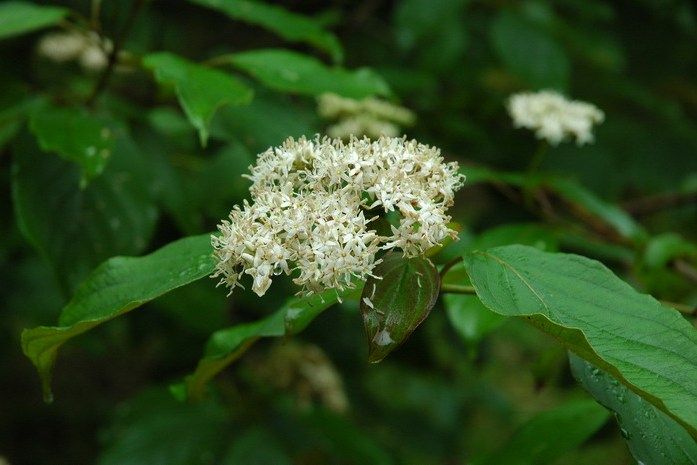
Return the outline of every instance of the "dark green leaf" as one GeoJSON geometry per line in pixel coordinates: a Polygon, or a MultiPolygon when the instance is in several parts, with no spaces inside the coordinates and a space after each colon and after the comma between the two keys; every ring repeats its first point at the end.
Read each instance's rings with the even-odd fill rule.
{"type": "Polygon", "coordinates": [[[52,397],[50,386],[52,370],[59,348],[70,339],[94,327],[121,315],[167,292],[208,275],[213,271],[214,265],[209,234],[179,240],[143,257],[113,257],[94,270],[78,289],[68,304],[63,308],[59,320],[59,326],[27,329],[22,332],[22,347],[25,354],[37,368],[42,379],[45,396],[49,401],[52,397]]]}
{"type": "Polygon", "coordinates": [[[284,451],[276,439],[266,431],[261,429],[253,429],[242,434],[236,437],[229,450],[221,461],[221,465],[292,465],[292,461],[284,451]]]}
{"type": "Polygon", "coordinates": [[[490,31],[492,45],[502,61],[511,73],[519,77],[522,81],[533,89],[552,88],[564,91],[568,86],[570,67],[569,61],[564,51],[558,44],[547,32],[536,25],[510,12],[503,12],[495,20],[490,31]]]}
{"type": "Polygon", "coordinates": [[[138,150],[123,127],[114,131],[115,144],[110,162],[102,175],[94,179],[86,189],[79,189],[80,174],[77,166],[58,157],[41,152],[32,137],[26,134],[19,137],[13,147],[14,157],[12,186],[15,211],[21,231],[30,243],[48,260],[67,294],[99,263],[113,255],[133,255],[141,253],[149,243],[157,218],[157,212],[149,189],[148,168],[138,150]]]}
{"type": "Polygon", "coordinates": [[[435,304],[440,290],[440,277],[434,265],[426,258],[404,258],[401,253],[390,252],[383,257],[382,262],[376,266],[373,272],[378,278],[369,278],[363,290],[360,306],[369,346],[369,362],[374,363],[380,361],[405,341],[410,335],[426,318],[435,304]]]}
{"type": "Polygon", "coordinates": [[[304,42],[330,54],[335,61],[341,61],[343,57],[343,51],[339,42],[335,35],[325,30],[319,22],[309,17],[291,12],[278,5],[274,5],[254,0],[189,0],[194,3],[221,11],[232,18],[252,24],[257,25],[274,32],[286,40],[296,42],[304,42]]]}
{"type": "Polygon", "coordinates": [[[82,173],[81,186],[86,186],[88,181],[101,174],[110,158],[115,143],[112,125],[104,118],[89,114],[84,109],[73,107],[57,107],[49,105],[36,110],[32,114],[30,120],[30,128],[36,137],[42,150],[48,152],[54,152],[62,157],[79,165],[82,173]]]}
{"type": "Polygon", "coordinates": [[[339,67],[329,67],[313,57],[282,49],[266,49],[232,54],[227,57],[233,65],[247,72],[267,86],[279,91],[312,95],[318,95],[329,92],[352,98],[362,98],[376,94],[386,96],[390,94],[389,87],[381,77],[370,69],[364,68],[356,70],[349,70],[339,67]]]}
{"type": "Polygon", "coordinates": [[[296,334],[304,329],[315,317],[338,301],[337,293],[332,289],[323,293],[299,298],[292,298],[280,309],[265,318],[254,322],[241,324],[217,331],[209,338],[204,354],[193,373],[185,378],[184,385],[176,385],[172,388],[175,395],[181,398],[189,397],[195,399],[201,398],[205,393],[206,385],[211,379],[241,356],[256,340],[262,337],[277,337],[296,334]]]}
{"type": "Polygon", "coordinates": [[[98,465],[207,465],[213,463],[220,456],[229,440],[225,430],[231,429],[230,421],[225,407],[211,401],[194,404],[178,403],[167,391],[158,389],[144,393],[122,406],[114,424],[109,431],[107,444],[98,461],[98,465]]]}
{"type": "Polygon", "coordinates": [[[0,4],[0,40],[3,39],[35,31],[58,23],[67,15],[68,11],[66,8],[47,6],[40,6],[29,2],[13,1],[7,1],[0,4]]]}
{"type": "Polygon", "coordinates": [[[573,374],[582,385],[598,402],[614,412],[624,437],[635,459],[640,463],[655,465],[697,465],[697,443],[684,428],[665,414],[627,388],[606,372],[570,353],[570,363],[573,374]]]}
{"type": "Polygon", "coordinates": [[[143,65],[153,71],[155,78],[159,83],[174,86],[179,102],[192,125],[198,130],[201,142],[204,146],[208,137],[208,127],[213,116],[217,109],[224,105],[242,105],[247,104],[251,101],[253,94],[252,90],[235,77],[221,71],[194,63],[170,53],[161,52],[148,55],[143,59],[143,65]]]}
{"type": "Polygon", "coordinates": [[[566,403],[552,410],[538,414],[520,428],[506,443],[490,454],[473,462],[474,465],[544,465],[552,462],[578,447],[602,426],[607,421],[608,412],[591,400],[575,400],[566,403]]]}
{"type": "Polygon", "coordinates": [[[486,306],[503,315],[523,317],[582,357],[606,369],[640,395],[688,426],[692,432],[697,431],[697,331],[676,311],[662,305],[650,296],[638,293],[599,262],[576,255],[543,252],[527,246],[506,246],[484,251],[478,251],[465,255],[465,265],[478,295],[486,306]]]}

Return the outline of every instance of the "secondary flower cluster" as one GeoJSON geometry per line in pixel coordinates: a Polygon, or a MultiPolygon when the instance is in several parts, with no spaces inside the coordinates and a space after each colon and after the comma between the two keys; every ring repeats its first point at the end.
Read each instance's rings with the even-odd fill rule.
{"type": "Polygon", "coordinates": [[[329,93],[321,95],[318,99],[318,113],[322,118],[338,121],[327,129],[327,133],[332,137],[347,139],[353,136],[366,136],[376,138],[383,136],[394,137],[400,135],[400,126],[410,126],[414,124],[416,118],[413,112],[408,109],[383,100],[370,97],[360,100],[345,98],[335,94],[329,93]]]}
{"type": "Polygon", "coordinates": [[[534,130],[537,138],[547,140],[551,145],[556,145],[568,137],[574,137],[579,146],[593,141],[592,128],[594,124],[601,123],[604,119],[604,113],[595,106],[586,102],[569,100],[559,93],[552,91],[541,91],[534,93],[521,93],[511,96],[508,102],[508,110],[516,126],[534,130]]]}
{"type": "Polygon", "coordinates": [[[107,54],[113,49],[113,45],[110,40],[102,38],[98,35],[94,33],[68,32],[58,32],[45,35],[40,41],[38,45],[38,53],[43,56],[58,63],[62,63],[77,60],[83,69],[94,72],[102,70],[107,66],[108,60],[107,54]]]}
{"type": "Polygon", "coordinates": [[[454,193],[464,183],[464,175],[459,174],[457,162],[445,163],[438,149],[401,138],[381,138],[376,141],[352,138],[349,142],[319,137],[312,140],[289,138],[281,147],[271,148],[261,154],[247,176],[251,181],[251,201],[235,207],[227,220],[218,226],[220,233],[211,238],[218,264],[214,274],[233,291],[243,273],[252,276],[252,290],[261,297],[269,288],[273,276],[283,273],[294,276],[293,281],[302,288],[301,293],[308,294],[330,289],[351,289],[353,279],[367,279],[377,262],[375,256],[378,251],[399,248],[408,256],[418,255],[456,233],[448,227],[450,216],[445,212],[454,202],[454,193]],[[372,226],[380,213],[397,212],[400,221],[390,227],[392,233],[380,235],[372,226]]]}

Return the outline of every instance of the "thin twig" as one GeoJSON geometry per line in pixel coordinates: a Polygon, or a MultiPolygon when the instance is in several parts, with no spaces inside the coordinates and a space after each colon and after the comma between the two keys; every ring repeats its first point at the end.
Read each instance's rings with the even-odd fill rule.
{"type": "Polygon", "coordinates": [[[113,47],[108,57],[107,67],[101,75],[92,92],[86,102],[86,106],[93,106],[99,96],[106,88],[113,73],[116,64],[118,60],[118,56],[132,28],[139,13],[148,0],[133,0],[124,25],[120,33],[115,38],[113,47]]]}
{"type": "Polygon", "coordinates": [[[677,192],[663,193],[627,201],[622,204],[623,208],[631,214],[635,216],[639,216],[649,214],[666,209],[673,208],[693,204],[697,206],[697,190],[690,192],[677,192]]]}
{"type": "Polygon", "coordinates": [[[441,284],[441,293],[461,294],[474,295],[476,294],[475,288],[472,286],[452,284],[441,284]]]}
{"type": "Polygon", "coordinates": [[[673,302],[669,301],[661,300],[661,303],[665,306],[667,306],[677,310],[682,313],[688,315],[697,315],[697,306],[692,306],[680,303],[673,302]]]}
{"type": "Polygon", "coordinates": [[[673,266],[676,271],[685,277],[697,283],[697,269],[688,262],[686,260],[678,258],[673,261],[673,266]]]}
{"type": "Polygon", "coordinates": [[[458,256],[452,259],[446,263],[443,267],[440,272],[441,277],[445,276],[445,275],[451,268],[457,264],[462,261],[462,257],[458,256]]]}

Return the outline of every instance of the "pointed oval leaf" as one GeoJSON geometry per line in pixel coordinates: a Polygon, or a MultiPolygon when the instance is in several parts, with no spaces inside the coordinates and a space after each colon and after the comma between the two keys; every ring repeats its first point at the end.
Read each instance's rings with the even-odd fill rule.
{"type": "Polygon", "coordinates": [[[265,318],[253,322],[240,324],[214,332],[208,340],[205,351],[194,372],[185,378],[184,383],[172,386],[172,391],[177,398],[201,399],[205,393],[206,386],[211,379],[236,360],[257,340],[262,337],[280,337],[286,335],[294,335],[306,328],[312,320],[339,300],[337,293],[333,290],[328,290],[323,293],[304,297],[290,299],[283,307],[265,318]]]}
{"type": "Polygon", "coordinates": [[[334,93],[351,98],[362,98],[374,95],[390,96],[390,90],[387,84],[378,74],[367,68],[349,70],[339,67],[330,67],[313,57],[282,49],[264,49],[232,54],[227,57],[230,63],[248,73],[267,86],[278,91],[311,95],[315,96],[328,92],[334,93]]]}
{"type": "Polygon", "coordinates": [[[383,257],[383,262],[376,266],[373,272],[378,278],[369,278],[363,290],[360,306],[369,347],[369,362],[375,363],[380,361],[405,341],[411,334],[426,318],[435,304],[440,290],[440,275],[430,260],[420,257],[406,258],[400,253],[390,252],[383,257]]]}
{"type": "Polygon", "coordinates": [[[209,234],[181,239],[169,244],[148,255],[141,257],[113,257],[95,269],[83,283],[61,313],[58,326],[27,329],[22,332],[22,348],[39,372],[47,401],[52,399],[50,384],[52,370],[59,348],[70,339],[94,327],[121,315],[169,291],[211,274],[214,266],[209,234]]]}
{"type": "Polygon", "coordinates": [[[296,42],[304,42],[330,54],[334,61],[341,61],[343,57],[343,51],[341,45],[335,35],[324,29],[320,23],[312,18],[289,11],[280,6],[259,1],[241,0],[189,0],[202,6],[219,10],[231,18],[259,26],[274,32],[286,40],[296,42]]]}
{"type": "Polygon", "coordinates": [[[524,317],[582,357],[609,371],[635,392],[683,423],[694,435],[697,430],[697,330],[675,310],[663,306],[651,296],[638,293],[599,262],[577,255],[545,252],[526,246],[513,245],[465,254],[465,265],[478,296],[487,307],[504,315],[524,317]]]}
{"type": "Polygon", "coordinates": [[[0,40],[11,37],[35,31],[58,23],[67,15],[68,11],[66,8],[50,6],[41,6],[29,2],[17,1],[8,1],[0,4],[0,40]]]}
{"type": "Polygon", "coordinates": [[[209,125],[214,114],[218,108],[224,105],[243,105],[249,103],[253,96],[253,91],[238,79],[227,73],[194,63],[171,53],[162,52],[148,55],[143,59],[143,65],[153,71],[155,78],[159,83],[173,86],[177,95],[179,102],[192,125],[197,129],[202,145],[206,144],[208,136],[209,125]]]}
{"type": "Polygon", "coordinates": [[[88,181],[101,174],[111,156],[114,145],[114,130],[106,119],[87,113],[84,109],[72,107],[58,107],[49,105],[34,111],[30,118],[29,127],[36,137],[42,150],[48,152],[53,152],[70,161],[77,163],[82,172],[81,185],[86,186],[88,181]]]}
{"type": "Polygon", "coordinates": [[[570,353],[569,356],[572,373],[581,384],[599,403],[614,412],[624,437],[633,456],[640,463],[656,465],[697,465],[697,443],[681,425],[627,388],[609,374],[578,357],[570,353]]]}

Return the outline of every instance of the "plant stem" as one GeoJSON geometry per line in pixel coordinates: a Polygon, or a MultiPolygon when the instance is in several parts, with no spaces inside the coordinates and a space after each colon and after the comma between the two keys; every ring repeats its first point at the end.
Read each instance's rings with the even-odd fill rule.
{"type": "Polygon", "coordinates": [[[538,169],[546,154],[548,148],[548,144],[543,141],[541,141],[537,149],[533,155],[528,166],[527,171],[529,177],[537,173],[538,169]]]}
{"type": "Polygon", "coordinates": [[[661,303],[665,306],[670,307],[684,314],[689,315],[697,315],[697,306],[692,306],[680,303],[673,302],[669,301],[661,300],[661,303]]]}
{"type": "Polygon", "coordinates": [[[445,275],[451,268],[457,264],[462,261],[462,257],[459,257],[459,256],[452,259],[446,263],[443,267],[440,272],[441,277],[445,276],[445,275]]]}
{"type": "Polygon", "coordinates": [[[461,285],[453,284],[441,284],[441,293],[462,294],[474,295],[476,294],[474,286],[461,285]]]}
{"type": "Polygon", "coordinates": [[[102,74],[86,102],[86,106],[93,106],[97,98],[106,88],[113,73],[116,64],[118,60],[118,56],[132,28],[139,13],[148,0],[133,0],[124,25],[120,33],[115,38],[113,47],[108,57],[108,63],[106,68],[102,74]]]}

